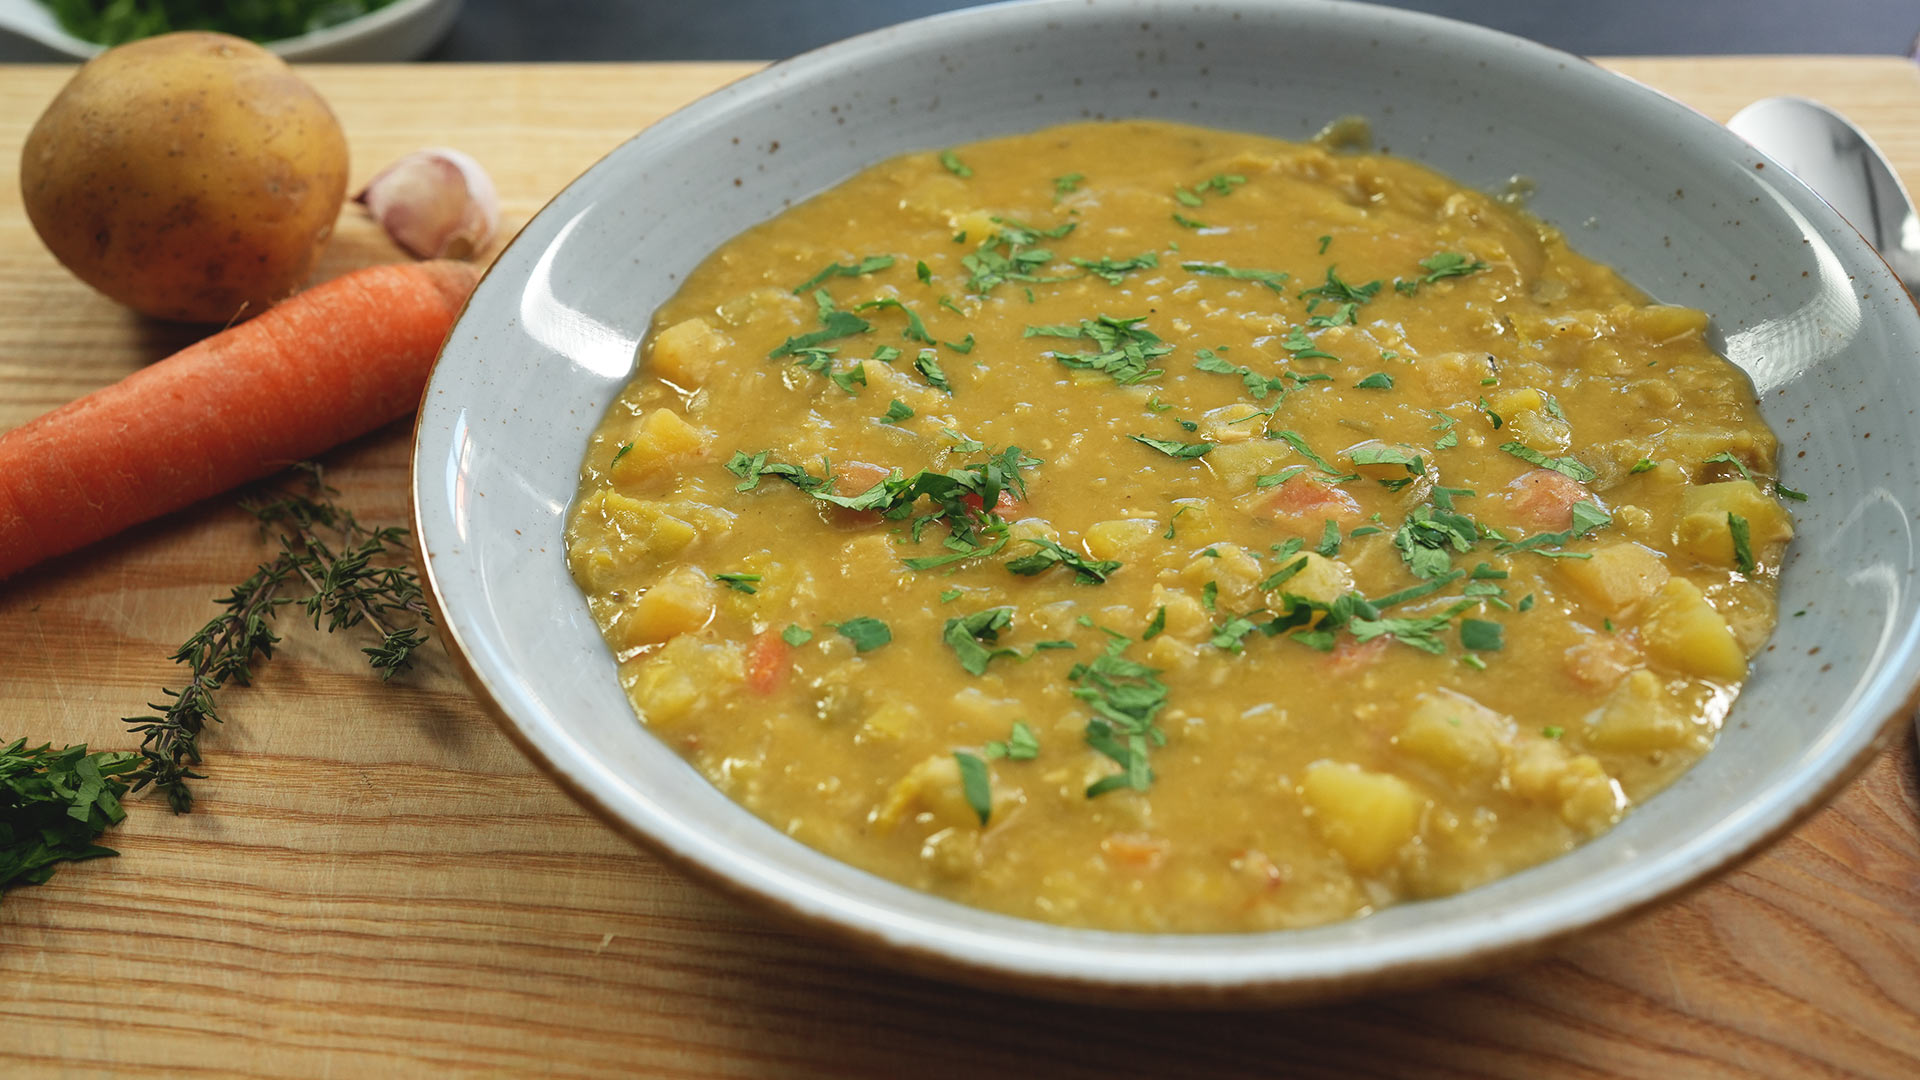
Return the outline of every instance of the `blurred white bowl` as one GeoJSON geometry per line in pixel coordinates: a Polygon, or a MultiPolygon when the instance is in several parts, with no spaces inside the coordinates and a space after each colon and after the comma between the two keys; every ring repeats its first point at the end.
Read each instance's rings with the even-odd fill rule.
{"type": "MultiPolygon", "coordinates": [[[[289,62],[389,62],[415,59],[431,49],[450,29],[462,6],[462,0],[400,0],[360,17],[318,31],[264,44],[289,62]]],[[[84,60],[103,50],[102,46],[69,35],[59,24],[52,11],[37,0],[0,0],[0,61],[52,59],[56,54],[84,60]]]]}

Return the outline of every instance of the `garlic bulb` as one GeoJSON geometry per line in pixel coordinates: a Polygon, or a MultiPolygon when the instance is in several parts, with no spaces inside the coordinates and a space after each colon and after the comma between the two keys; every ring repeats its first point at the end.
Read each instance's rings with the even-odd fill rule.
{"type": "Polygon", "coordinates": [[[491,178],[473,158],[452,148],[431,148],[409,154],[377,174],[356,198],[399,246],[418,258],[469,258],[484,248],[499,224],[499,199],[491,178]]]}

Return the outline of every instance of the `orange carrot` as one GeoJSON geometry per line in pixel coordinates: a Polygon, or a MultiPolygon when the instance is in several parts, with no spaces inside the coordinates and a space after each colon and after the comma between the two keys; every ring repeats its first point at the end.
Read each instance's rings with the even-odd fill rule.
{"type": "Polygon", "coordinates": [[[0,437],[0,578],[304,459],[417,409],[431,365],[478,273],[471,265],[445,261],[366,268],[321,285],[0,437]]]}

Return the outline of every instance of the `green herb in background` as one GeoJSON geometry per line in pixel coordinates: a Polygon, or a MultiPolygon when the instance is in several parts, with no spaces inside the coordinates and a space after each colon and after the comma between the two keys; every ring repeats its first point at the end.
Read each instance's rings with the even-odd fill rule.
{"type": "Polygon", "coordinates": [[[283,606],[297,603],[316,627],[330,632],[367,625],[379,634],[380,643],[362,649],[384,681],[410,666],[412,652],[429,640],[421,626],[431,622],[416,575],[401,560],[409,532],[399,527],[370,529],[326,498],[336,492],[325,484],[319,467],[305,462],[294,468],[304,475],[304,491],[282,489],[270,500],[241,503],[275,538],[281,551],[220,601],[224,610],[185,642],[171,657],[187,668],[188,682],[182,690],[162,689],[167,702],[148,705],[158,713],[125,719],[131,730],[141,735],[140,766],[129,777],[134,792],[151,784],[164,793],[175,812],[188,812],[193,800],[187,781],[202,778],[193,768],[202,761],[197,740],[209,721],[220,722],[213,694],[228,683],[249,684],[255,662],[269,658],[280,638],[269,625],[283,606]]]}
{"type": "Polygon", "coordinates": [[[0,889],[48,881],[60,862],[115,855],[115,850],[94,843],[101,833],[125,818],[119,799],[128,792],[128,784],[119,777],[139,767],[141,758],[136,753],[89,752],[84,744],[54,751],[47,745],[29,749],[23,737],[0,749],[0,889]]]}
{"type": "Polygon", "coordinates": [[[203,30],[223,32],[261,42],[283,40],[343,23],[392,4],[391,0],[186,0],[41,0],[68,33],[85,40],[110,46],[174,31],[203,30]]]}

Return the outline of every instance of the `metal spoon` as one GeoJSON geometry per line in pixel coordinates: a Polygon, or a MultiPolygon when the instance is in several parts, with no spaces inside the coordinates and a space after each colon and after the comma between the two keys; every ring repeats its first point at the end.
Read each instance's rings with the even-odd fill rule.
{"type": "Polygon", "coordinates": [[[1920,295],[1920,220],[1912,200],[1882,152],[1859,128],[1826,106],[1800,97],[1774,97],[1752,102],[1733,117],[1726,126],[1807,183],[1875,247],[1910,291],[1920,295]]]}
{"type": "MultiPolygon", "coordinates": [[[[1739,111],[1726,126],[1806,182],[1874,246],[1912,294],[1920,297],[1920,222],[1913,201],[1882,152],[1860,129],[1831,109],[1810,100],[1792,97],[1776,97],[1758,100],[1739,111]]],[[[1920,717],[1914,719],[1916,734],[1920,736],[1920,717]]],[[[1920,54],[1920,39],[1916,39],[1916,52],[1920,54]]]]}

